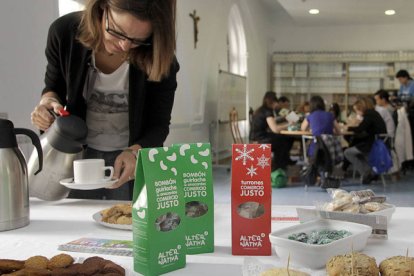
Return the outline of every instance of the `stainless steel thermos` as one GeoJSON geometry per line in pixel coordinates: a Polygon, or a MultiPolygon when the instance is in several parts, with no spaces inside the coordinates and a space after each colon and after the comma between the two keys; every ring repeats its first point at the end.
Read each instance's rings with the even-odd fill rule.
{"type": "Polygon", "coordinates": [[[43,157],[39,139],[36,133],[28,129],[15,128],[12,122],[8,120],[0,119],[0,231],[15,229],[28,225],[30,220],[29,211],[28,173],[26,162],[24,157],[17,145],[16,135],[21,134],[29,136],[35,147],[38,157],[36,164],[34,164],[34,170],[33,174],[38,174],[42,169],[42,163],[43,157]]]}

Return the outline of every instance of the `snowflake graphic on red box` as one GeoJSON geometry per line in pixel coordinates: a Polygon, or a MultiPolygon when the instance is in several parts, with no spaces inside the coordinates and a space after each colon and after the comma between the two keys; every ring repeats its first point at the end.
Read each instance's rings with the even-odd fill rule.
{"type": "Polygon", "coordinates": [[[271,148],[269,144],[260,144],[259,148],[260,148],[264,151],[266,150],[264,149],[271,148]]]}
{"type": "Polygon", "coordinates": [[[242,151],[241,149],[236,149],[236,151],[239,155],[235,158],[236,161],[243,160],[243,165],[246,165],[248,159],[249,160],[254,161],[254,159],[250,154],[256,150],[252,149],[249,150],[248,151],[246,143],[245,145],[244,143],[242,151]]]}
{"type": "Polygon", "coordinates": [[[259,174],[257,171],[259,168],[264,169],[270,166],[270,159],[264,153],[259,157],[255,156],[254,152],[260,148],[264,150],[271,147],[268,145],[252,145],[244,144],[243,146],[235,149],[237,155],[234,160],[237,161],[241,161],[245,168],[242,170],[246,170],[246,175],[252,177],[259,174]],[[249,161],[253,162],[253,164],[249,164],[249,161]]]}
{"type": "Polygon", "coordinates": [[[247,172],[246,175],[250,175],[250,177],[254,177],[252,176],[257,175],[257,171],[256,173],[257,168],[256,168],[252,165],[251,164],[250,168],[247,168],[247,172]]]}
{"type": "Polygon", "coordinates": [[[266,158],[266,157],[263,153],[262,156],[258,158],[257,159],[258,163],[257,161],[257,166],[261,167],[263,170],[266,166],[270,166],[270,158],[266,158]]]}

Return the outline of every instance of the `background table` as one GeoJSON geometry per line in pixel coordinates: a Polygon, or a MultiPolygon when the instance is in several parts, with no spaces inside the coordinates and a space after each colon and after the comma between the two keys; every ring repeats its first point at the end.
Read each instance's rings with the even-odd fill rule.
{"type": "MultiPolygon", "coordinates": [[[[282,130],[281,129],[280,134],[286,135],[297,136],[307,135],[305,136],[312,136],[312,135],[311,131],[293,130],[282,130]]],[[[341,136],[339,135],[347,136],[352,135],[355,133],[351,131],[345,131],[338,134],[336,135],[341,136]]]]}
{"type": "MultiPolygon", "coordinates": [[[[23,259],[36,255],[42,255],[49,257],[63,252],[57,250],[58,245],[84,237],[119,239],[132,239],[132,232],[123,230],[108,228],[98,224],[91,218],[93,214],[118,202],[113,201],[83,200],[70,199],[54,202],[44,202],[39,200],[31,199],[31,222],[29,226],[9,231],[0,232],[0,258],[23,259]]],[[[178,275],[182,276],[191,275],[203,276],[240,275],[244,256],[231,256],[231,216],[229,204],[216,204],[215,209],[215,252],[210,254],[188,255],[186,268],[172,272],[165,275],[178,275]]],[[[389,240],[370,240],[364,252],[376,258],[378,263],[387,257],[395,255],[405,255],[407,248],[414,254],[414,208],[397,208],[389,227],[389,240]]],[[[295,206],[274,206],[272,208],[272,231],[293,225],[299,222],[279,222],[297,215],[295,206]]],[[[127,269],[127,275],[139,275],[133,272],[133,261],[131,257],[104,255],[101,256],[114,261],[127,269]]],[[[279,259],[273,250],[273,256],[257,256],[258,261],[276,266],[285,266],[287,261],[279,259]]],[[[73,257],[88,257],[94,254],[88,253],[69,252],[73,257]]],[[[311,275],[325,275],[324,270],[316,271],[311,275]]]]}
{"type": "MultiPolygon", "coordinates": [[[[308,161],[307,146],[307,141],[312,140],[313,140],[314,136],[312,135],[311,131],[305,130],[307,131],[297,130],[282,130],[279,134],[290,136],[297,138],[301,137],[301,148],[303,156],[303,161],[304,159],[305,164],[308,164],[309,159],[308,161]]],[[[336,135],[338,136],[351,136],[355,133],[351,131],[345,131],[338,134],[336,135]]]]}

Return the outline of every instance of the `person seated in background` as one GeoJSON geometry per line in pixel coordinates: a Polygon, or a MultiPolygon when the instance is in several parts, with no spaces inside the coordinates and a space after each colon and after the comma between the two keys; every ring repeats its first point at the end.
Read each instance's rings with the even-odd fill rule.
{"type": "Polygon", "coordinates": [[[278,116],[284,117],[289,114],[290,110],[290,103],[289,99],[285,96],[281,96],[278,100],[279,104],[279,109],[277,113],[278,116]]]}
{"type": "Polygon", "coordinates": [[[334,116],[334,117],[338,124],[339,123],[344,123],[344,121],[342,119],[340,107],[338,103],[333,103],[330,105],[329,112],[331,112],[334,116]]]}
{"type": "Polygon", "coordinates": [[[298,115],[304,118],[310,114],[311,110],[310,103],[307,101],[304,102],[304,103],[299,106],[298,105],[297,111],[298,115]]]}
{"type": "Polygon", "coordinates": [[[374,98],[376,103],[376,105],[383,107],[392,115],[394,114],[395,108],[391,103],[390,100],[391,96],[390,96],[388,91],[381,89],[374,94],[374,98]]]}
{"type": "Polygon", "coordinates": [[[292,138],[284,135],[279,134],[281,130],[286,130],[290,123],[277,123],[274,116],[274,110],[278,103],[276,93],[272,91],[267,91],[264,96],[262,105],[254,112],[252,122],[252,139],[261,143],[267,143],[271,144],[273,156],[272,163],[272,171],[279,168],[284,169],[292,163],[289,155],[292,144],[292,138]]]}
{"type": "Polygon", "coordinates": [[[410,100],[414,95],[414,82],[407,70],[399,70],[396,75],[396,77],[399,81],[401,85],[398,93],[398,97],[401,101],[406,102],[410,101],[410,100]]]}
{"type": "Polygon", "coordinates": [[[281,110],[282,109],[279,103],[279,101],[276,97],[276,102],[274,103],[273,112],[273,113],[276,123],[280,124],[281,123],[285,123],[288,121],[285,118],[285,116],[280,116],[279,113],[281,110]]]}
{"type": "Polygon", "coordinates": [[[362,177],[362,184],[368,184],[374,180],[376,176],[368,163],[368,156],[377,135],[387,133],[386,126],[384,121],[381,116],[374,108],[373,102],[367,97],[363,97],[354,103],[353,108],[357,115],[363,119],[357,126],[348,126],[348,130],[354,132],[354,135],[351,141],[350,146],[344,153],[345,157],[354,167],[359,172],[362,177]]]}
{"type": "MultiPolygon", "coordinates": [[[[340,128],[334,116],[331,112],[327,112],[325,108],[325,104],[323,99],[319,96],[313,96],[310,100],[310,114],[306,117],[302,123],[301,128],[302,131],[308,130],[310,128],[313,136],[319,136],[323,134],[331,135],[340,133],[340,128]]],[[[309,155],[312,156],[313,154],[313,144],[311,144],[309,150],[309,155]]]]}
{"type": "Polygon", "coordinates": [[[395,110],[391,105],[389,102],[389,95],[387,91],[381,89],[376,92],[374,96],[376,104],[375,106],[375,110],[380,114],[384,121],[385,122],[388,136],[393,137],[394,137],[395,133],[395,126],[397,122],[397,117],[394,118],[394,113],[396,116],[395,110]]]}

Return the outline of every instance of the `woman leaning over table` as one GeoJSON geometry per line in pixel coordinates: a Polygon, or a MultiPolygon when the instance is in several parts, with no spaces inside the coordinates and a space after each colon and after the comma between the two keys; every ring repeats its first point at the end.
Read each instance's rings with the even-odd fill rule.
{"type": "Polygon", "coordinates": [[[277,100],[276,93],[272,91],[269,91],[264,94],[262,106],[257,109],[253,114],[252,127],[252,139],[260,143],[267,143],[271,144],[273,156],[272,163],[272,171],[279,168],[286,169],[287,165],[291,164],[290,155],[289,155],[292,144],[292,138],[284,135],[279,134],[280,130],[286,130],[290,123],[276,123],[275,115],[273,111],[277,104],[277,100]]]}
{"type": "Polygon", "coordinates": [[[53,123],[53,117],[48,111],[58,112],[64,105],[71,114],[84,118],[88,128],[87,147],[84,158],[104,158],[108,165],[114,165],[114,177],[119,179],[112,188],[89,191],[72,191],[69,197],[86,198],[131,199],[137,152],[140,148],[162,146],[168,134],[175,91],[177,86],[176,77],[179,66],[175,57],[175,0],[89,0],[84,11],[71,13],[58,19],[50,26],[46,49],[47,65],[45,77],[45,85],[40,102],[32,113],[32,123],[41,130],[45,130],[53,123]]]}
{"type": "Polygon", "coordinates": [[[387,133],[385,122],[377,111],[376,111],[372,100],[367,97],[363,97],[354,103],[353,108],[358,116],[362,117],[362,120],[358,126],[348,126],[348,130],[354,132],[349,148],[345,150],[344,154],[346,159],[350,162],[363,178],[363,184],[368,184],[376,178],[376,177],[368,163],[368,156],[377,135],[387,133]]]}

